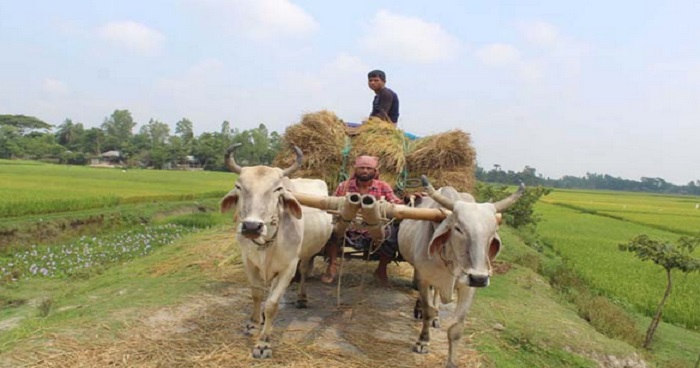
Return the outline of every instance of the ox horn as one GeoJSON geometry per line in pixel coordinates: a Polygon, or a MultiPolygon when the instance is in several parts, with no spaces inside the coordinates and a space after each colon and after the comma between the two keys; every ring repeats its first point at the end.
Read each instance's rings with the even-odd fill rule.
{"type": "Polygon", "coordinates": [[[422,174],[421,179],[422,184],[431,198],[444,207],[449,210],[452,211],[454,208],[455,201],[444,196],[435,190],[428,180],[427,176],[423,175],[422,174]]]}
{"type": "Polygon", "coordinates": [[[235,173],[240,174],[241,172],[241,168],[235,161],[234,156],[233,158],[233,153],[237,148],[241,146],[241,143],[237,143],[228,147],[225,153],[225,163],[229,170],[235,173]]]}
{"type": "Polygon", "coordinates": [[[511,206],[524,194],[525,190],[525,185],[521,182],[519,187],[517,191],[506,198],[492,204],[495,206],[497,212],[501,212],[505,210],[511,206]]]}
{"type": "Polygon", "coordinates": [[[303,154],[299,147],[295,146],[293,146],[296,155],[296,159],[294,163],[289,167],[284,170],[283,175],[285,176],[289,176],[299,169],[301,167],[303,159],[303,154]]]}

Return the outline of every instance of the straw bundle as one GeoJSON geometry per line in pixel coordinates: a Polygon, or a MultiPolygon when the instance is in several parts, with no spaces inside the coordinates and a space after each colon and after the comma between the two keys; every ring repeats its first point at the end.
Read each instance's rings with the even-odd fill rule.
{"type": "MultiPolygon", "coordinates": [[[[395,125],[376,118],[370,118],[369,121],[358,128],[352,142],[351,158],[354,158],[361,155],[367,155],[374,156],[379,158],[379,170],[381,174],[381,179],[392,185],[396,184],[398,175],[402,172],[406,164],[405,139],[407,144],[407,138],[405,138],[403,131],[397,129],[395,125]]],[[[350,160],[350,167],[354,161],[350,160]]],[[[347,168],[351,171],[352,167],[347,168]]]]}
{"type": "Polygon", "coordinates": [[[447,185],[452,186],[459,191],[470,192],[473,188],[475,180],[476,153],[471,144],[470,135],[460,130],[453,130],[447,132],[425,137],[412,142],[406,159],[408,163],[410,175],[414,177],[425,174],[431,179],[434,186],[438,187],[447,185]]]}
{"type": "MultiPolygon", "coordinates": [[[[409,143],[402,130],[397,129],[395,125],[376,118],[370,118],[368,122],[356,128],[350,129],[332,112],[326,110],[303,115],[301,122],[287,128],[282,138],[282,149],[274,161],[275,166],[286,167],[292,164],[296,158],[291,148],[296,145],[303,151],[304,157],[302,168],[296,172],[295,177],[317,178],[324,180],[331,191],[338,186],[340,173],[352,174],[354,158],[360,155],[371,155],[379,158],[380,179],[395,187],[403,170],[407,167],[410,178],[416,178],[424,174],[428,176],[435,187],[450,185],[461,191],[471,192],[475,181],[476,153],[471,144],[470,135],[460,130],[454,130],[422,138],[409,143]],[[346,146],[352,147],[347,158],[342,155],[346,146]]],[[[423,190],[420,188],[407,188],[406,192],[413,192],[423,190]]]]}
{"type": "Polygon", "coordinates": [[[277,167],[287,167],[295,161],[295,155],[292,149],[295,145],[301,149],[304,154],[303,167],[295,173],[295,177],[315,178],[324,180],[332,190],[338,183],[338,175],[343,164],[343,156],[342,151],[345,146],[346,135],[345,130],[345,125],[334,113],[324,110],[319,112],[304,114],[300,123],[289,126],[282,137],[282,148],[273,163],[277,167]]]}
{"type": "MultiPolygon", "coordinates": [[[[455,170],[451,171],[441,170],[428,170],[419,174],[422,175],[426,175],[429,179],[431,183],[436,189],[444,186],[449,186],[454,187],[457,191],[462,192],[472,193],[476,181],[473,169],[469,169],[465,168],[465,170],[455,170]]],[[[419,172],[412,172],[412,176],[418,176],[419,172]]]]}

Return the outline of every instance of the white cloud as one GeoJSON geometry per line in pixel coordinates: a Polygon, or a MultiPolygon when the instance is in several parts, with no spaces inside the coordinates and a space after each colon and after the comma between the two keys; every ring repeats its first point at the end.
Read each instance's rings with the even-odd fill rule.
{"type": "Polygon", "coordinates": [[[145,54],[157,54],[165,41],[165,37],[162,33],[147,26],[133,21],[113,21],[102,26],[98,29],[98,33],[101,38],[107,41],[137,52],[145,54]]]}
{"type": "Polygon", "coordinates": [[[504,66],[511,65],[518,62],[520,59],[520,51],[514,46],[509,44],[495,43],[482,47],[476,51],[476,55],[479,60],[486,65],[491,66],[504,66]]]}
{"type": "Polygon", "coordinates": [[[184,100],[191,99],[199,99],[202,95],[209,96],[219,91],[213,87],[221,87],[220,81],[224,73],[224,64],[220,59],[211,58],[202,60],[192,66],[176,78],[163,79],[158,84],[158,89],[167,95],[184,100]]]}
{"type": "Polygon", "coordinates": [[[532,22],[524,22],[520,24],[520,30],[527,41],[540,46],[554,46],[560,41],[559,30],[553,25],[543,21],[534,21],[532,22]]]}
{"type": "Polygon", "coordinates": [[[582,43],[561,33],[555,26],[543,21],[519,22],[517,28],[525,41],[515,45],[504,43],[493,43],[482,47],[475,51],[475,57],[486,66],[504,68],[513,73],[522,81],[535,85],[545,83],[552,85],[559,85],[575,83],[580,78],[583,60],[587,47],[582,43]]]}
{"type": "Polygon", "coordinates": [[[531,61],[526,61],[518,64],[518,74],[521,79],[527,82],[534,83],[541,81],[543,77],[543,71],[542,67],[539,62],[531,61]]]}
{"type": "Polygon", "coordinates": [[[445,31],[440,24],[428,22],[417,17],[398,15],[386,10],[380,10],[375,16],[370,25],[367,34],[361,41],[368,50],[405,61],[410,61],[422,63],[428,63],[447,60],[454,58],[460,46],[458,39],[445,31]]]}
{"type": "Polygon", "coordinates": [[[65,83],[59,80],[50,78],[44,78],[42,85],[42,90],[46,93],[52,95],[66,95],[69,91],[65,83]]]}
{"type": "Polygon", "coordinates": [[[298,101],[293,102],[303,110],[317,110],[321,108],[327,108],[354,119],[366,114],[368,96],[371,92],[366,86],[365,74],[371,68],[358,57],[344,53],[340,53],[335,58],[324,65],[318,71],[310,72],[288,72],[283,77],[283,87],[287,96],[298,96],[298,101]]]}
{"type": "Polygon", "coordinates": [[[221,21],[224,27],[257,38],[297,37],[310,35],[320,27],[317,21],[301,7],[287,0],[203,0],[197,1],[191,0],[189,4],[203,11],[209,22],[213,19],[221,21]]]}

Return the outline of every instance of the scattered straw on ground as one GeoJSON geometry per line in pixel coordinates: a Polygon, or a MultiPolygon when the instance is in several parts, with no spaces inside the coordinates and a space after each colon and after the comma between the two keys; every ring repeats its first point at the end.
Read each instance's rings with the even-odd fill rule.
{"type": "MultiPolygon", "coordinates": [[[[311,279],[309,287],[310,308],[300,310],[293,307],[297,286],[290,287],[283,300],[273,335],[273,355],[271,359],[257,360],[250,357],[255,338],[243,336],[242,331],[251,309],[249,291],[245,283],[231,283],[217,292],[193,297],[190,301],[176,307],[164,308],[144,317],[116,336],[116,340],[97,337],[110,334],[106,327],[97,327],[82,334],[58,334],[52,337],[50,342],[37,349],[19,351],[12,356],[13,366],[42,367],[291,367],[315,368],[338,367],[364,368],[373,367],[432,367],[444,365],[447,351],[446,328],[432,329],[431,352],[426,355],[414,354],[411,349],[419,334],[421,322],[413,319],[412,311],[415,294],[410,288],[410,273],[406,264],[390,267],[390,275],[396,286],[390,289],[378,289],[370,276],[376,264],[357,260],[346,262],[340,308],[336,304],[336,286],[322,284],[315,276],[311,279]]],[[[463,336],[458,352],[460,367],[481,367],[480,355],[469,348],[470,336],[463,336]]],[[[323,265],[318,262],[314,274],[322,272],[323,265]]],[[[444,320],[442,326],[448,326],[450,321],[444,320]]]]}

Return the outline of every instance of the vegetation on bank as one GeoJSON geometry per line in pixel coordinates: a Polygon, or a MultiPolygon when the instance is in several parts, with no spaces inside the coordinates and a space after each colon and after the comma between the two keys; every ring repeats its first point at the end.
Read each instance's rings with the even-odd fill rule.
{"type": "MultiPolygon", "coordinates": [[[[675,240],[678,236],[674,233],[657,229],[646,225],[599,215],[547,203],[538,203],[536,209],[545,219],[537,226],[542,242],[566,259],[575,273],[579,276],[595,290],[623,305],[638,311],[647,316],[653,316],[665,288],[665,280],[662,270],[652,264],[641,263],[637,260],[617,250],[618,244],[624,243],[640,234],[646,234],[657,239],[675,240]]],[[[700,316],[697,312],[697,305],[700,305],[700,274],[683,275],[679,272],[673,272],[675,298],[671,298],[663,312],[665,321],[696,330],[700,328],[700,316]]]]}
{"type": "Polygon", "coordinates": [[[41,246],[34,245],[21,251],[16,251],[5,257],[0,257],[0,282],[14,282],[20,279],[43,277],[47,278],[80,277],[101,272],[104,268],[139,257],[147,256],[159,247],[171,244],[193,230],[191,228],[170,224],[154,226],[141,226],[122,232],[99,237],[95,236],[91,237],[83,236],[69,243],[41,246]]]}
{"type": "MultiPolygon", "coordinates": [[[[103,345],[110,341],[119,347],[119,339],[125,338],[137,319],[151,316],[161,308],[208,295],[219,295],[227,284],[246,282],[242,270],[238,265],[238,249],[231,244],[231,226],[215,226],[231,220],[221,215],[206,213],[194,216],[214,227],[185,237],[152,253],[79,278],[28,278],[0,286],[0,319],[17,324],[0,335],[0,356],[4,360],[14,357],[23,357],[25,364],[31,351],[43,352],[50,340],[52,349],[71,348],[77,343],[81,351],[98,342],[103,345]]],[[[693,348],[700,345],[700,335],[663,322],[659,325],[659,338],[652,353],[638,353],[636,349],[619,337],[607,337],[595,331],[604,327],[621,329],[621,325],[639,335],[648,319],[637,317],[621,319],[615,303],[596,302],[583,319],[579,304],[561,297],[574,292],[574,283],[564,281],[562,261],[553,252],[545,251],[539,252],[523,243],[521,230],[516,231],[504,226],[501,234],[506,245],[496,264],[497,273],[490,287],[478,291],[470,316],[464,341],[467,347],[478,350],[485,367],[555,366],[560,367],[595,367],[602,363],[610,364],[614,360],[639,362],[642,358],[657,363],[659,367],[689,367],[695,357],[693,348]],[[548,280],[562,280],[552,288],[532,270],[556,270],[548,280]],[[588,323],[596,319],[599,325],[595,329],[588,323]]],[[[236,343],[226,348],[247,350],[247,346],[236,343]]],[[[209,349],[221,349],[220,345],[212,344],[209,349]]],[[[235,323],[226,327],[227,334],[235,323]]],[[[187,362],[187,355],[178,358],[187,362]]],[[[181,339],[182,335],[171,337],[181,339]]]]}

